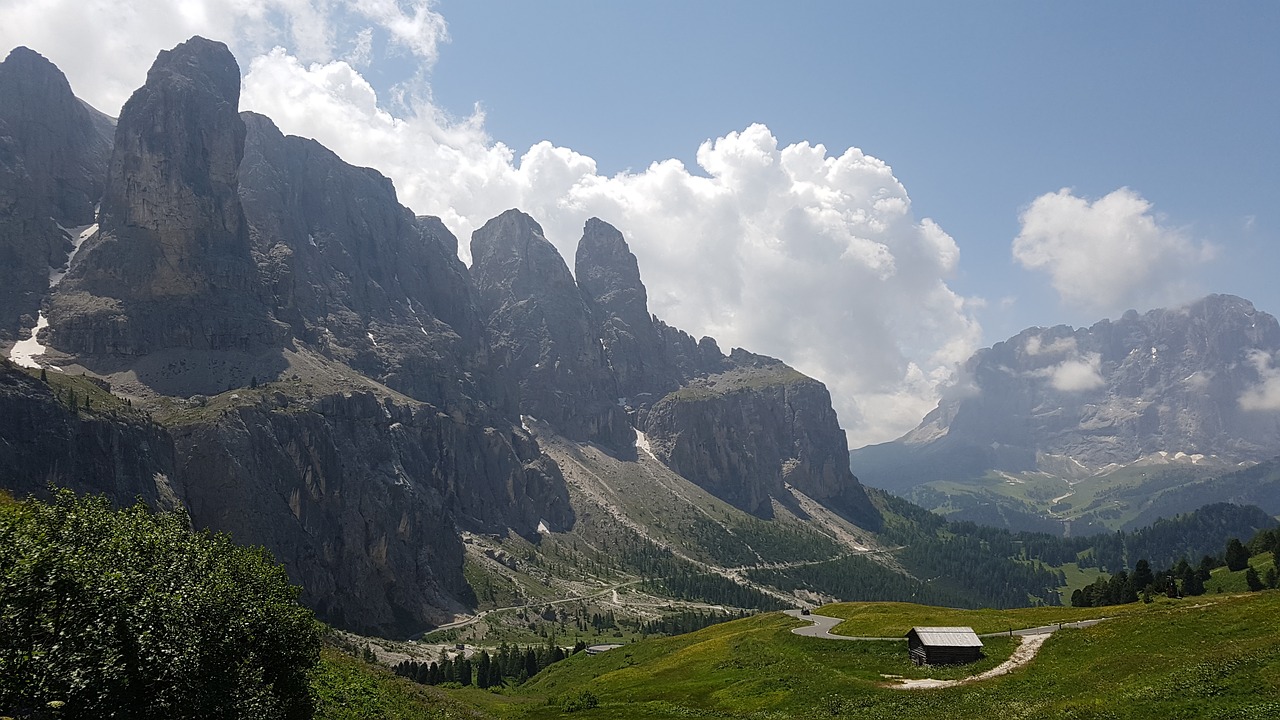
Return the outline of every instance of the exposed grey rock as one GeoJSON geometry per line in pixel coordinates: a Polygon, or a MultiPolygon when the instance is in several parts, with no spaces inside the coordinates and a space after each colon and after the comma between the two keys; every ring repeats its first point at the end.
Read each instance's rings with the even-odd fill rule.
{"type": "Polygon", "coordinates": [[[99,232],[86,243],[54,300],[50,313],[50,345],[80,355],[140,355],[166,348],[248,351],[277,344],[283,335],[257,296],[258,285],[246,226],[237,191],[237,173],[243,150],[245,127],[237,112],[240,78],[236,62],[225,45],[197,37],[159,54],[144,84],[125,104],[118,123],[100,214],[99,232]]]}
{"type": "Polygon", "coordinates": [[[26,184],[21,190],[36,203],[36,210],[66,226],[85,225],[94,222],[94,209],[102,194],[114,127],[113,121],[75,97],[65,76],[55,65],[33,50],[18,46],[0,64],[0,96],[5,100],[0,106],[0,135],[13,143],[26,184]]]}
{"type": "Polygon", "coordinates": [[[327,621],[360,632],[402,637],[445,621],[469,593],[462,575],[461,526],[479,532],[505,533],[510,526],[532,536],[539,520],[570,527],[573,516],[557,466],[538,453],[532,439],[519,430],[478,429],[429,406],[408,406],[363,393],[328,396],[304,408],[283,412],[261,406],[242,407],[173,429],[186,501],[195,524],[231,533],[239,542],[265,545],[304,588],[303,600],[327,621]]]}
{"type": "Polygon", "coordinates": [[[498,402],[485,380],[488,372],[488,347],[466,268],[456,256],[456,240],[436,217],[417,217],[398,203],[391,181],[374,170],[349,165],[315,141],[282,134],[267,117],[244,112],[248,135],[239,188],[262,276],[277,318],[289,323],[294,337],[367,375],[416,398],[448,406],[471,399],[498,402]]]}
{"type": "Polygon", "coordinates": [[[59,226],[72,227],[93,223],[95,205],[101,195],[111,146],[112,121],[75,98],[64,75],[53,64],[32,50],[19,46],[0,65],[0,276],[0,341],[19,339],[35,322],[36,315],[49,289],[49,269],[64,266],[71,243],[59,226]]]}
{"type": "MultiPolygon", "coordinates": [[[[197,38],[159,55],[145,83],[123,109],[104,185],[99,227],[50,303],[48,344],[73,356],[68,360],[124,380],[153,402],[164,428],[138,415],[82,414],[60,407],[41,384],[18,372],[0,384],[0,458],[27,489],[49,476],[127,502],[136,494],[159,506],[184,503],[195,523],[268,548],[304,587],[304,600],[335,625],[400,636],[442,620],[468,600],[459,530],[535,537],[542,521],[555,528],[573,528],[575,519],[562,473],[520,424],[518,413],[537,416],[568,438],[599,442],[620,459],[635,453],[635,433],[618,399],[631,394],[637,425],[653,415],[651,433],[668,462],[762,515],[774,497],[786,501],[785,482],[856,516],[866,498],[843,462],[846,448],[824,387],[773,360],[738,351],[726,358],[711,338],[695,339],[651,317],[636,261],[618,232],[599,220],[589,222],[578,255],[579,284],[534,220],[514,210],[494,219],[472,237],[473,272],[456,259],[457,241],[437,218],[417,217],[398,203],[391,181],[375,171],[351,166],[312,140],[284,136],[266,117],[237,113],[239,71],[224,45],[197,38]],[[278,373],[286,360],[305,378],[278,373]]],[[[23,201],[69,223],[95,189],[39,178],[79,177],[51,151],[27,153],[7,134],[0,144],[8,188],[18,188],[21,159],[38,156],[42,170],[21,183],[57,189],[23,201]]],[[[47,292],[47,267],[66,250],[62,233],[26,263],[47,292]]]]}
{"type": "Polygon", "coordinates": [[[59,382],[56,389],[4,361],[0,361],[0,476],[4,488],[19,497],[28,495],[45,496],[49,483],[81,493],[106,495],[120,505],[132,505],[139,497],[153,507],[174,509],[179,501],[173,483],[175,479],[175,458],[173,442],[167,432],[144,414],[127,409],[92,407],[84,410],[84,391],[73,397],[71,384],[59,382]]]}
{"type": "Polygon", "coordinates": [[[872,485],[898,490],[945,477],[968,478],[992,469],[1016,471],[1036,469],[1049,455],[1071,458],[1087,473],[1112,463],[1125,464],[1156,452],[1216,455],[1230,462],[1259,461],[1280,453],[1280,412],[1246,409],[1241,400],[1264,381],[1258,364],[1268,367],[1280,356],[1280,323],[1234,295],[1212,295],[1185,307],[1154,310],[1141,315],[1131,311],[1117,321],[1104,320],[1084,330],[1067,327],[1032,328],[976,354],[964,365],[965,384],[948,394],[916,429],[894,442],[853,452],[853,467],[872,485]]]}
{"type": "Polygon", "coordinates": [[[491,347],[501,376],[517,386],[520,412],[542,419],[572,439],[596,441],[619,452],[634,452],[634,432],[617,402],[619,394],[601,342],[593,331],[588,309],[562,257],[530,216],[512,209],[489,221],[473,234],[471,245],[473,264],[471,269],[481,313],[485,316],[491,347]]]}
{"type": "Polygon", "coordinates": [[[682,378],[671,360],[671,355],[647,306],[647,292],[641,280],[638,263],[620,232],[596,217],[586,222],[583,236],[577,247],[575,262],[575,277],[590,310],[594,334],[602,340],[610,366],[616,378],[619,394],[638,406],[645,406],[678,387],[682,378]]]}
{"type": "Polygon", "coordinates": [[[848,449],[825,386],[776,360],[735,349],[729,359],[732,369],[694,380],[658,401],[647,414],[644,428],[653,453],[675,471],[741,509],[763,517],[772,517],[772,500],[789,501],[785,483],[838,510],[868,529],[878,529],[880,517],[847,465],[848,449]]]}

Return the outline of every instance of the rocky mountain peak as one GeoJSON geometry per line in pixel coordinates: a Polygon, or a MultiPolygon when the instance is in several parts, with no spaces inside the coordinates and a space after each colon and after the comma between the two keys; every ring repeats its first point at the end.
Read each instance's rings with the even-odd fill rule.
{"type": "Polygon", "coordinates": [[[168,51],[161,51],[147,76],[147,82],[128,99],[120,115],[101,215],[101,227],[105,232],[121,228],[149,231],[166,237],[163,260],[156,265],[152,291],[163,294],[194,290],[188,283],[195,279],[180,270],[193,265],[196,234],[202,235],[199,245],[234,246],[232,250],[248,252],[243,216],[237,196],[239,165],[242,157],[246,130],[238,112],[240,77],[237,62],[224,44],[196,37],[168,51]],[[182,236],[188,241],[174,247],[175,235],[182,236]]]}
{"type": "Polygon", "coordinates": [[[492,352],[500,373],[518,386],[520,412],[546,421],[571,438],[593,440],[621,452],[634,452],[634,434],[617,402],[617,386],[600,341],[592,326],[590,312],[564,260],[543,234],[541,226],[522,211],[510,210],[489,221],[471,236],[472,276],[477,291],[477,303],[486,322],[492,352]]]}
{"type": "Polygon", "coordinates": [[[112,121],[75,98],[63,72],[37,52],[21,46],[13,50],[0,65],[0,340],[16,339],[35,323],[39,307],[49,290],[49,269],[64,266],[72,245],[63,227],[70,228],[93,223],[95,206],[102,192],[111,145],[112,121]]]}
{"type": "Polygon", "coordinates": [[[487,356],[485,331],[473,304],[470,277],[456,253],[456,239],[437,218],[417,217],[399,203],[391,180],[375,170],[351,165],[312,139],[284,135],[265,115],[241,113],[248,130],[245,155],[240,168],[240,193],[262,281],[271,298],[276,318],[289,324],[295,337],[373,378],[415,398],[450,407],[468,398],[486,397],[482,382],[487,356]]]}
{"type": "Polygon", "coordinates": [[[243,156],[246,128],[238,113],[239,70],[226,45],[197,37],[159,54],[144,83],[125,104],[119,119],[100,212],[98,234],[86,242],[56,299],[49,318],[55,347],[79,354],[145,354],[164,347],[224,350],[243,350],[279,343],[281,332],[258,297],[256,272],[238,191],[238,168],[243,156]]]}
{"type": "Polygon", "coordinates": [[[0,137],[7,139],[24,176],[23,193],[39,203],[37,211],[50,216],[67,226],[84,225],[93,222],[95,205],[102,191],[105,168],[110,151],[110,120],[90,108],[75,97],[65,75],[51,62],[38,53],[25,47],[17,47],[0,64],[0,96],[5,100],[0,106],[0,137]]]}
{"type": "Polygon", "coordinates": [[[619,393],[633,403],[644,406],[644,396],[659,397],[679,385],[679,379],[647,305],[647,292],[641,280],[638,264],[623,236],[616,228],[596,218],[591,218],[587,222],[576,252],[575,271],[577,282],[590,310],[595,332],[604,344],[610,365],[617,377],[619,393]]]}
{"type": "Polygon", "coordinates": [[[627,311],[627,315],[642,313],[648,317],[647,292],[641,280],[638,263],[621,232],[608,223],[594,217],[587,220],[582,237],[577,247],[575,259],[575,273],[578,283],[585,295],[593,301],[614,311],[627,311]]]}
{"type": "Polygon", "coordinates": [[[896,442],[854,452],[854,467],[872,484],[899,491],[941,477],[973,476],[991,469],[1013,472],[1035,470],[1044,457],[1067,458],[1092,472],[1110,465],[1125,465],[1156,453],[1215,455],[1232,462],[1260,461],[1280,453],[1280,412],[1261,393],[1280,355],[1280,326],[1274,317],[1255,309],[1249,301],[1231,295],[1212,295],[1184,306],[1127,313],[1117,320],[1103,320],[1088,328],[1032,328],[976,353],[963,366],[966,382],[948,394],[917,428],[896,442]]]}

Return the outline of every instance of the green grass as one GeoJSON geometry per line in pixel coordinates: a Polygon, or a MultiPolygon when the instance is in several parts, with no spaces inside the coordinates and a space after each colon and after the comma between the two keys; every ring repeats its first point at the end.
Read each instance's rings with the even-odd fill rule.
{"type": "Polygon", "coordinates": [[[1058,568],[1063,571],[1067,583],[1061,588],[1064,599],[1070,597],[1071,593],[1088,585],[1106,575],[1096,568],[1080,568],[1077,563],[1066,563],[1058,568]]]}
{"type": "Polygon", "coordinates": [[[977,510],[992,505],[1014,513],[1024,513],[1046,519],[1062,519],[1092,523],[1111,529],[1123,529],[1143,515],[1163,492],[1205,480],[1224,471],[1222,466],[1206,467],[1174,464],[1170,465],[1136,465],[1068,482],[1068,478],[1042,472],[1012,473],[989,472],[982,477],[959,480],[937,480],[914,488],[907,497],[923,506],[946,515],[960,513],[967,517],[977,510]],[[1056,505],[1051,501],[1069,492],[1073,493],[1056,505]]]}
{"type": "Polygon", "coordinates": [[[970,626],[979,634],[999,632],[1065,622],[1098,618],[1147,611],[1141,604],[1135,604],[1097,608],[1081,608],[1046,606],[1002,610],[990,609],[970,610],[946,608],[897,602],[843,603],[825,606],[816,612],[843,620],[832,632],[836,634],[857,637],[903,637],[912,626],[970,626]]]}
{"type": "MultiPolygon", "coordinates": [[[[1224,566],[1214,569],[1211,573],[1210,579],[1205,583],[1206,594],[1231,593],[1241,593],[1249,591],[1245,577],[1246,571],[1242,570],[1233,572],[1224,566]]],[[[1268,570],[1276,566],[1275,558],[1272,553],[1263,553],[1251,557],[1249,563],[1264,581],[1268,570]]]]}
{"type": "Polygon", "coordinates": [[[324,648],[319,664],[312,674],[312,686],[317,708],[315,720],[439,720],[461,718],[480,720],[492,717],[466,704],[442,690],[421,685],[397,676],[384,667],[371,665],[332,648],[324,648]]]}
{"type": "Polygon", "coordinates": [[[664,400],[693,401],[707,399],[745,390],[758,390],[770,387],[790,385],[811,380],[807,375],[781,364],[751,367],[736,368],[723,373],[690,383],[664,397],[664,400]]]}
{"type": "MultiPolygon", "coordinates": [[[[470,690],[455,696],[502,718],[562,718],[562,699],[587,690],[599,699],[599,707],[574,714],[584,718],[790,718],[794,717],[903,718],[999,717],[1005,720],[1052,718],[1271,718],[1280,713],[1280,591],[1233,596],[1223,595],[1133,606],[1127,613],[1085,630],[1063,630],[1049,638],[1034,662],[1008,675],[952,688],[911,692],[889,688],[883,675],[962,677],[996,664],[1013,649],[1013,640],[997,638],[987,641],[988,659],[973,666],[942,669],[916,668],[907,662],[904,642],[835,641],[798,637],[789,631],[800,622],[775,613],[716,626],[686,635],[642,642],[592,657],[575,656],[542,672],[510,697],[470,690]]],[[[863,618],[880,618],[872,629],[941,622],[990,630],[1004,611],[959,611],[879,602],[882,609],[833,606],[863,618]]],[[[1045,620],[1043,613],[1064,608],[1018,610],[1014,619],[1033,623],[1045,620]]]]}
{"type": "MultiPolygon", "coordinates": [[[[130,413],[134,412],[126,401],[114,395],[83,375],[74,375],[56,371],[45,370],[45,382],[63,404],[69,406],[74,398],[76,412],[82,413],[95,414],[112,413],[130,413]],[[85,408],[86,397],[89,401],[89,408],[85,408]]],[[[42,371],[35,369],[26,369],[27,374],[38,379],[42,371]]]]}

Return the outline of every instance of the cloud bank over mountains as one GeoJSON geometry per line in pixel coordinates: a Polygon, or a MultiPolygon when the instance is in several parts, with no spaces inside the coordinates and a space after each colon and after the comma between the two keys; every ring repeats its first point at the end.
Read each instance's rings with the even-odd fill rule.
{"type": "MultiPolygon", "coordinates": [[[[271,116],[284,132],[314,138],[350,162],[375,168],[394,180],[401,201],[418,213],[438,215],[459,238],[464,260],[471,231],[507,208],[517,207],[533,215],[570,263],[585,220],[596,215],[621,229],[639,260],[653,313],[695,335],[713,335],[725,349],[737,346],[776,356],[828,384],[851,447],[891,439],[912,428],[933,406],[956,366],[981,345],[980,299],[962,297],[949,286],[960,260],[958,244],[932,220],[915,215],[908,194],[887,164],[854,148],[834,152],[806,141],[784,146],[765,125],[753,124],[700,143],[694,168],[670,158],[638,171],[601,176],[592,157],[544,141],[520,152],[488,137],[481,108],[457,119],[431,102],[429,72],[447,36],[447,24],[429,0],[201,0],[123,3],[100,0],[1,0],[0,44],[32,46],[65,70],[79,96],[111,115],[141,82],[157,51],[198,34],[228,42],[245,72],[241,106],[271,116]],[[381,98],[368,78],[399,79],[381,98]]],[[[1065,191],[1042,196],[1026,211],[1013,254],[1026,268],[1048,272],[1063,300],[1104,310],[1175,294],[1177,264],[1212,254],[1152,219],[1149,203],[1124,188],[1092,204],[1065,191]]],[[[1064,368],[1064,384],[1088,384],[1090,366],[1064,368]]]]}

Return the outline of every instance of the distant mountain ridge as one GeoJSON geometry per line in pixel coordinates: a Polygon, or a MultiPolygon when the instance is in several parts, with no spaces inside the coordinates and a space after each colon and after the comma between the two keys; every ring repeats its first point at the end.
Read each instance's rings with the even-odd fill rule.
{"type": "Polygon", "coordinates": [[[962,368],[961,379],[913,431],[892,442],[852,451],[851,465],[868,484],[917,497],[930,507],[944,507],[948,491],[936,486],[928,493],[913,488],[943,481],[951,488],[987,477],[992,483],[1000,473],[1012,474],[1008,483],[1023,482],[1037,472],[1063,479],[1061,502],[1069,502],[1070,484],[1130,467],[1157,473],[1171,466],[1202,468],[1205,473],[1221,474],[1280,455],[1280,408],[1268,405],[1264,391],[1280,352],[1280,322],[1242,298],[1213,294],[1183,307],[1127,313],[1116,321],[1103,320],[1088,328],[1032,328],[973,355],[962,368]]]}

